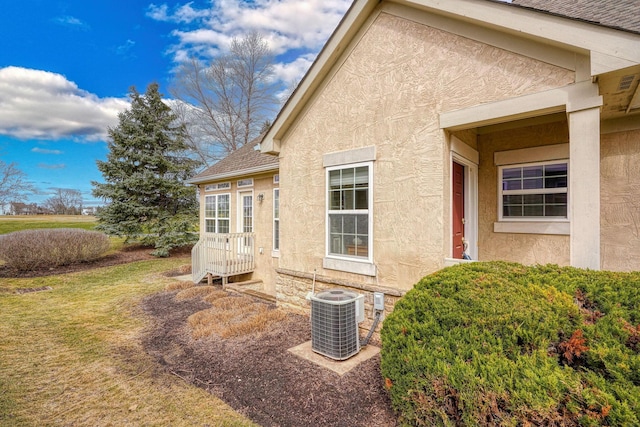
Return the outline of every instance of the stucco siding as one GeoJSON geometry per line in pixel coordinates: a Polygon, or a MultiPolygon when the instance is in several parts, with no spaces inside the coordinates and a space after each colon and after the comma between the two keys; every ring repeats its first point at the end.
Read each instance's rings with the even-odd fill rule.
{"type": "Polygon", "coordinates": [[[526,264],[540,264],[553,263],[561,265],[569,265],[569,236],[563,235],[529,234],[499,233],[494,232],[494,224],[498,219],[498,168],[494,163],[494,152],[565,143],[569,141],[568,129],[566,121],[535,126],[531,126],[485,134],[477,136],[480,156],[478,197],[479,201],[479,259],[483,261],[500,260],[519,262],[526,264]]]}
{"type": "Polygon", "coordinates": [[[308,104],[304,112],[282,140],[280,158],[282,198],[282,246],[280,266],[291,271],[314,272],[326,276],[406,290],[422,277],[442,267],[448,250],[449,156],[445,133],[439,127],[439,113],[544,90],[573,83],[573,72],[382,12],[367,29],[308,104]],[[371,146],[376,146],[373,183],[374,258],[378,277],[368,277],[322,268],[325,251],[326,193],[323,154],[371,146]]]}
{"type": "Polygon", "coordinates": [[[623,271],[640,270],[640,130],[602,135],[601,142],[601,263],[603,269],[608,270],[623,271]]]}

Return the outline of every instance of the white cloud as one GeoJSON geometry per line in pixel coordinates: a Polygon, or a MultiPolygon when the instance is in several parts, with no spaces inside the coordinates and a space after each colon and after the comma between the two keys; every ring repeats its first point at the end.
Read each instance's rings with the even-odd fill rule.
{"type": "Polygon", "coordinates": [[[79,19],[72,16],[61,16],[54,18],[54,22],[63,26],[76,29],[85,30],[89,30],[89,25],[79,19]]]}
{"type": "Polygon", "coordinates": [[[117,114],[130,106],[127,100],[118,98],[102,98],[78,88],[76,84],[62,75],[50,72],[10,66],[0,69],[0,134],[7,135],[23,139],[57,139],[70,138],[87,141],[104,140],[107,135],[107,127],[117,125],[117,114]]]}
{"type": "Polygon", "coordinates": [[[273,52],[280,57],[281,63],[276,65],[277,76],[286,83],[295,80],[300,80],[317,53],[324,44],[350,5],[352,0],[256,0],[251,2],[244,0],[213,0],[210,8],[196,9],[191,1],[171,10],[166,4],[149,6],[147,15],[153,19],[176,24],[176,29],[170,34],[178,40],[170,51],[177,63],[193,56],[206,60],[226,49],[233,37],[239,38],[252,31],[257,31],[264,36],[273,52]]]}
{"type": "Polygon", "coordinates": [[[37,147],[33,147],[30,151],[35,153],[44,154],[49,154],[58,155],[63,154],[63,151],[59,150],[51,149],[45,149],[37,147]]]}
{"type": "Polygon", "coordinates": [[[37,168],[53,170],[61,169],[65,169],[67,165],[63,164],[53,164],[39,163],[37,168]]]}

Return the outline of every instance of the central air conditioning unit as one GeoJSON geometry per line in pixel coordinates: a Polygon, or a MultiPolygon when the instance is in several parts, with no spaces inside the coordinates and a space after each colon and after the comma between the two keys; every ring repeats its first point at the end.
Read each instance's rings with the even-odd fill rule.
{"type": "Polygon", "coordinates": [[[358,323],[364,321],[364,295],[340,289],[331,289],[311,296],[311,319],[312,351],[336,360],[344,360],[360,352],[360,345],[358,329],[358,323]]]}

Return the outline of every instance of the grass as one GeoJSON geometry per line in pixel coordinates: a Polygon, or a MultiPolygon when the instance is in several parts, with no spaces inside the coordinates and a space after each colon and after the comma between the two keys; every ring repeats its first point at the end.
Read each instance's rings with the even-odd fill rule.
{"type": "Polygon", "coordinates": [[[222,401],[174,376],[155,369],[156,365],[140,346],[137,336],[145,325],[144,316],[138,310],[138,302],[146,295],[160,291],[177,281],[158,274],[186,263],[184,258],[166,258],[92,270],[86,272],[32,279],[5,279],[0,286],[0,404],[0,425],[22,426],[87,425],[176,425],[249,426],[251,422],[235,412],[222,401]],[[20,289],[48,287],[53,290],[21,294],[15,292],[20,289]]]}
{"type": "Polygon", "coordinates": [[[80,228],[88,230],[93,230],[97,220],[94,216],[78,215],[20,215],[12,216],[9,215],[5,216],[0,216],[0,234],[5,234],[26,229],[61,228],[80,228]]]}

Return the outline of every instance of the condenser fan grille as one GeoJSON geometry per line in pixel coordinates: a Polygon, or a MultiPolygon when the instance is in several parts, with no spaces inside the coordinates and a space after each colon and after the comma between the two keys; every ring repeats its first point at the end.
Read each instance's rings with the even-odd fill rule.
{"type": "Polygon", "coordinates": [[[340,290],[330,290],[311,297],[311,316],[312,350],[316,352],[337,360],[344,360],[358,353],[360,349],[358,330],[357,308],[356,307],[359,295],[352,292],[340,290]]]}

